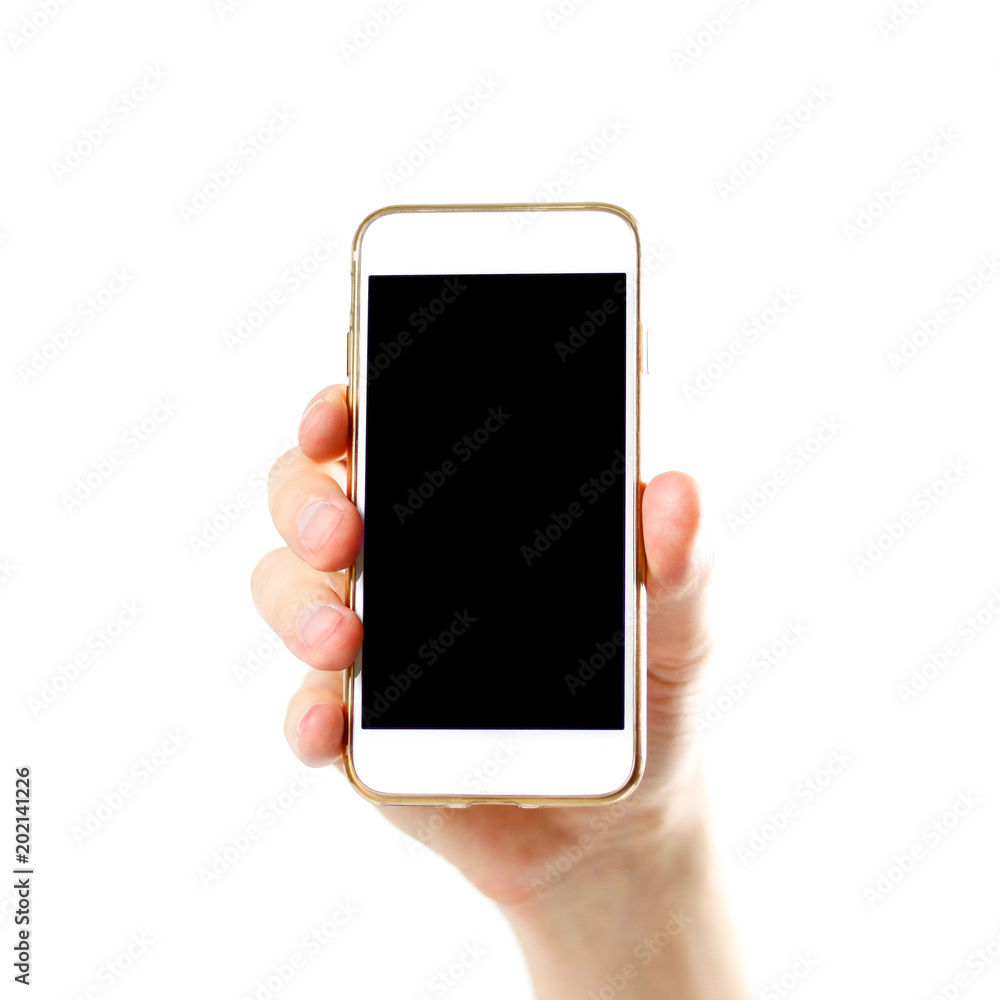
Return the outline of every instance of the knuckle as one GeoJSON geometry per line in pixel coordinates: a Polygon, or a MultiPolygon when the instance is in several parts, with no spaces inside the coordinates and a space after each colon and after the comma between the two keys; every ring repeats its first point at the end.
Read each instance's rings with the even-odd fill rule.
{"type": "Polygon", "coordinates": [[[270,467],[268,481],[270,490],[274,490],[278,488],[288,473],[303,456],[300,448],[296,445],[278,457],[270,467]]]}
{"type": "Polygon", "coordinates": [[[250,580],[250,588],[256,608],[263,613],[265,595],[274,572],[274,563],[284,549],[280,548],[271,551],[264,555],[257,563],[251,573],[250,580]]]}

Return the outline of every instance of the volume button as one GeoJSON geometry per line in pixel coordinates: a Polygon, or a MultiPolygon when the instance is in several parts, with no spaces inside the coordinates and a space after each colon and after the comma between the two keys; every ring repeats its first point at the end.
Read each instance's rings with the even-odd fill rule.
{"type": "Polygon", "coordinates": [[[347,334],[347,353],[346,372],[349,378],[351,372],[353,351],[353,332],[349,327],[347,334]]]}

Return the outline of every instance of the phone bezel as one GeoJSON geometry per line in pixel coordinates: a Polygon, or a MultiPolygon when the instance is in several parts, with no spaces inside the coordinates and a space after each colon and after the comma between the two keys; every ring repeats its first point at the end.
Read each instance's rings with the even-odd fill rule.
{"type": "MultiPolygon", "coordinates": [[[[352,247],[352,302],[348,349],[348,397],[352,429],[347,482],[347,493],[364,516],[364,423],[359,418],[365,402],[367,290],[369,273],[529,273],[624,271],[631,296],[626,321],[627,370],[626,477],[629,484],[626,507],[626,573],[623,582],[626,601],[626,724],[623,730],[399,730],[363,729],[353,707],[364,680],[351,666],[344,674],[348,724],[344,770],[363,796],[381,804],[465,805],[491,802],[524,805],[590,805],[612,802],[628,794],[640,780],[644,757],[645,664],[644,659],[645,592],[641,586],[642,566],[639,427],[643,345],[639,301],[640,242],[636,220],[621,207],[603,203],[510,204],[394,205],[370,213],[358,227],[352,247]]],[[[363,552],[347,574],[346,603],[363,615],[363,552]]]]}

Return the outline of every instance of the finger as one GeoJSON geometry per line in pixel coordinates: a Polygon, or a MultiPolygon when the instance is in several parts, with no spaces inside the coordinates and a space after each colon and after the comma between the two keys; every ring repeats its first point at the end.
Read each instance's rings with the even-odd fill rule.
{"type": "Polygon", "coordinates": [[[344,458],[349,446],[349,413],[346,397],[346,385],[339,384],[327,387],[311,399],[301,418],[298,432],[299,446],[303,454],[314,461],[321,462],[344,458]]]}
{"type": "Polygon", "coordinates": [[[699,533],[701,506],[697,484],[690,476],[679,472],[668,472],[655,477],[644,489],[642,499],[643,540],[646,560],[647,616],[647,650],[650,675],[681,682],[706,659],[710,644],[704,597],[711,566],[711,558],[699,533]]]}
{"type": "Polygon", "coordinates": [[[342,757],[345,732],[345,718],[340,678],[318,671],[310,671],[299,690],[290,700],[284,726],[285,736],[297,757],[308,766],[319,767],[334,763],[342,757]]]}
{"type": "Polygon", "coordinates": [[[355,561],[362,539],[362,524],[360,516],[332,475],[335,465],[321,466],[305,456],[299,448],[294,448],[276,460],[269,477],[269,502],[271,515],[277,529],[291,549],[303,560],[316,569],[326,571],[343,569],[355,561]]]}
{"type": "Polygon", "coordinates": [[[342,598],[344,586],[342,574],[333,578],[306,565],[286,547],[269,552],[257,565],[251,577],[251,589],[258,612],[297,657],[318,670],[341,670],[353,663],[361,644],[364,629],[359,617],[345,606],[342,598]]]}

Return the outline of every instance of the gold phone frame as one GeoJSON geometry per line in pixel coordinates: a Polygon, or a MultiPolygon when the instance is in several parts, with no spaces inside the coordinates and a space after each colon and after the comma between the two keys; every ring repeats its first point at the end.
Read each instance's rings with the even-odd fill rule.
{"type": "MultiPolygon", "coordinates": [[[[607,793],[594,796],[568,796],[461,794],[395,794],[378,792],[361,782],[354,765],[353,709],[354,663],[345,670],[343,679],[347,729],[344,767],[348,780],[359,794],[377,805],[413,805],[459,807],[481,804],[507,804],[525,807],[556,806],[601,806],[611,804],[631,794],[640,782],[645,763],[645,722],[646,700],[645,653],[645,611],[642,599],[642,589],[645,576],[645,556],[642,542],[640,433],[642,380],[646,356],[645,333],[641,320],[640,278],[641,246],[637,221],[628,211],[616,205],[600,202],[572,203],[471,203],[408,205],[391,205],[375,210],[362,220],[354,236],[351,255],[351,316],[347,340],[348,381],[347,398],[350,420],[350,447],[347,466],[347,494],[352,503],[357,503],[358,399],[355,390],[359,372],[360,290],[360,248],[363,235],[372,222],[383,215],[407,212],[476,212],[499,211],[517,212],[598,210],[614,214],[622,218],[633,231],[636,243],[635,295],[636,323],[636,377],[634,392],[635,464],[629,472],[634,506],[636,569],[634,604],[635,609],[634,660],[634,761],[632,771],[622,786],[607,793]]],[[[345,604],[353,610],[355,606],[355,567],[353,563],[346,571],[345,604]]]]}

